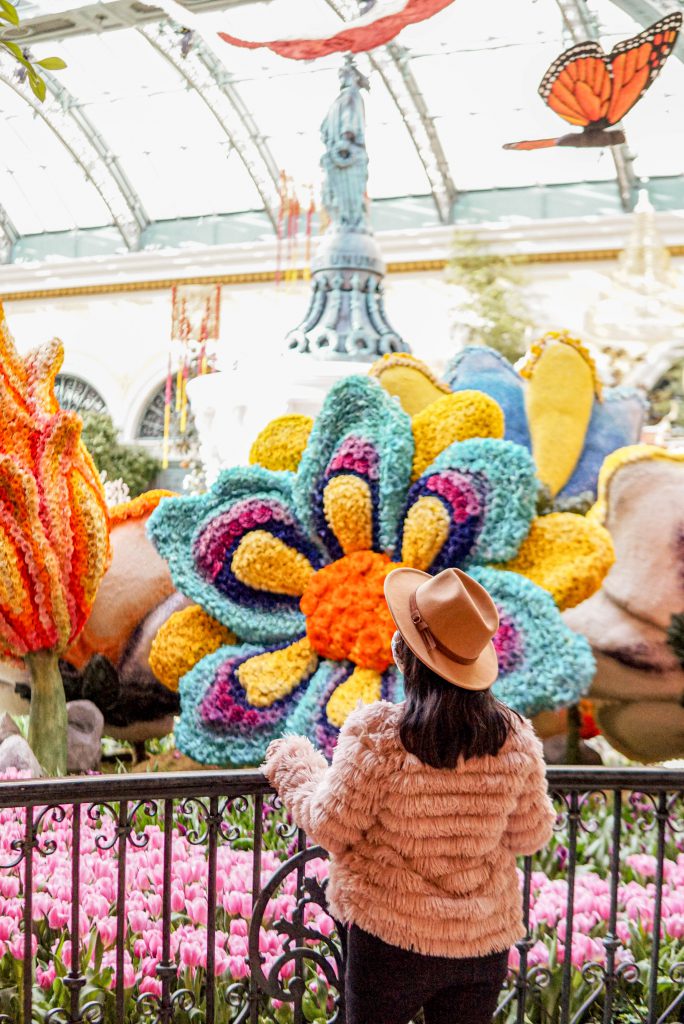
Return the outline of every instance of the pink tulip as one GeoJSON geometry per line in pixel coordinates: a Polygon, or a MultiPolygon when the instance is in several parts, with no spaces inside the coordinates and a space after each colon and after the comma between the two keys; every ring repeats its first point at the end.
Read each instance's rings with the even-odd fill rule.
{"type": "Polygon", "coordinates": [[[56,972],[54,964],[50,964],[44,969],[39,963],[36,967],[36,980],[41,989],[48,991],[52,988],[56,976],[56,972]]]}
{"type": "Polygon", "coordinates": [[[237,956],[248,956],[248,940],[244,937],[235,935],[231,935],[228,941],[228,949],[231,954],[237,956]]]}
{"type": "Polygon", "coordinates": [[[187,904],[187,913],[192,923],[196,925],[201,924],[206,926],[208,915],[207,899],[199,897],[195,899],[189,900],[187,904]]]}
{"type": "Polygon", "coordinates": [[[680,940],[684,937],[684,915],[676,914],[669,917],[665,923],[665,929],[668,936],[675,939],[680,940]]]}
{"type": "Polygon", "coordinates": [[[97,930],[104,947],[109,947],[115,945],[117,934],[117,920],[113,917],[102,917],[97,923],[97,930]]]}
{"type": "Polygon", "coordinates": [[[161,958],[163,946],[163,937],[161,931],[157,928],[152,928],[145,933],[145,940],[149,951],[153,956],[161,958]]]}
{"type": "Polygon", "coordinates": [[[155,977],[147,976],[140,981],[139,988],[139,992],[142,994],[148,994],[161,999],[162,991],[162,984],[161,980],[155,977]]]}
{"type": "Polygon", "coordinates": [[[171,894],[171,908],[173,913],[181,913],[185,908],[185,897],[183,889],[173,888],[171,894]]]}
{"type": "Polygon", "coordinates": [[[328,914],[323,913],[318,916],[316,920],[316,928],[324,937],[329,937],[335,929],[335,924],[328,914]]]}
{"type": "Polygon", "coordinates": [[[229,956],[229,971],[234,980],[239,980],[246,977],[248,974],[248,965],[244,958],[239,956],[229,956]]]}
{"type": "MultiPolygon", "coordinates": [[[[14,939],[7,944],[7,948],[11,956],[16,960],[22,960],[24,956],[25,944],[23,932],[15,935],[14,939]]],[[[31,936],[31,944],[32,956],[35,958],[38,948],[38,940],[35,934],[31,936]]]]}
{"type": "Polygon", "coordinates": [[[181,944],[180,949],[180,958],[183,965],[193,970],[201,964],[205,953],[199,943],[187,941],[181,944]]]}
{"type": "Polygon", "coordinates": [[[657,866],[657,862],[654,856],[643,854],[633,854],[626,857],[626,862],[631,869],[646,878],[655,877],[657,866]]]}
{"type": "Polygon", "coordinates": [[[48,923],[51,929],[56,930],[60,930],[66,927],[70,921],[71,913],[71,908],[69,904],[60,900],[56,900],[48,912],[48,923]]]}
{"type": "Polygon", "coordinates": [[[233,916],[241,914],[242,906],[241,894],[231,891],[224,894],[223,903],[223,907],[226,912],[233,916]]]}
{"type": "Polygon", "coordinates": [[[133,932],[142,933],[149,927],[150,921],[149,915],[145,912],[140,910],[134,910],[129,912],[128,918],[130,927],[133,932]]]}

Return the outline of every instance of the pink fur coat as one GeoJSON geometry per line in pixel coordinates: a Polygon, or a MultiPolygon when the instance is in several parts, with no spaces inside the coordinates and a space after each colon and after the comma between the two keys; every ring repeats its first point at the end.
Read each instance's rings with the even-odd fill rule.
{"type": "Polygon", "coordinates": [[[284,801],[298,826],[332,855],[328,896],[331,914],[344,923],[353,923],[388,943],[425,954],[461,958],[505,950],[523,935],[521,895],[515,856],[533,854],[549,841],[555,816],[547,791],[541,745],[528,721],[515,719],[510,735],[498,755],[471,759],[450,770],[429,767],[404,749],[397,734],[402,705],[377,702],[354,710],[343,727],[331,766],[305,737],[286,737],[271,744],[263,770],[284,801]]]}

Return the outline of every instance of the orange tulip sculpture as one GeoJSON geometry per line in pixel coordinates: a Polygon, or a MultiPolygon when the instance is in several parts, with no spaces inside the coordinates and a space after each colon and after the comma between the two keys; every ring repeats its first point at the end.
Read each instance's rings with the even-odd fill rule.
{"type": "Polygon", "coordinates": [[[32,685],[29,742],[45,773],[56,777],[67,773],[67,715],[64,689],[58,666],[59,656],[76,637],[86,621],[110,556],[108,521],[103,488],[95,466],[81,439],[82,422],[77,414],[61,409],[54,393],[54,381],[63,359],[62,343],[54,341],[22,358],[16,349],[0,305],[0,657],[26,662],[32,685]]]}

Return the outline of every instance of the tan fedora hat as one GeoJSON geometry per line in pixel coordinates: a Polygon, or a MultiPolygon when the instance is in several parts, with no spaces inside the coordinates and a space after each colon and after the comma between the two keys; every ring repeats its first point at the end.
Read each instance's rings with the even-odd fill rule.
{"type": "Polygon", "coordinates": [[[471,577],[459,569],[447,569],[434,576],[416,569],[401,567],[389,573],[385,580],[384,591],[391,614],[398,629],[408,646],[420,661],[447,681],[470,690],[485,690],[492,686],[498,675],[498,660],[492,641],[499,625],[498,611],[489,593],[471,577]]]}

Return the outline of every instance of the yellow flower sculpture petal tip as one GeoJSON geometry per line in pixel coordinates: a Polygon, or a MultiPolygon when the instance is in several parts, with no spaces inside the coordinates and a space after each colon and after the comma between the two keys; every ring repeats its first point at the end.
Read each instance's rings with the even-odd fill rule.
{"type": "Polygon", "coordinates": [[[423,361],[408,353],[393,353],[385,355],[371,366],[368,374],[377,379],[387,392],[397,398],[406,412],[413,417],[442,396],[450,394],[451,390],[423,361]]]}
{"type": "Polygon", "coordinates": [[[587,365],[590,371],[596,396],[600,401],[602,397],[603,385],[595,361],[589,349],[581,340],[574,337],[567,331],[549,331],[530,347],[526,355],[525,360],[519,369],[520,376],[529,380],[534,376],[535,371],[545,354],[556,345],[563,345],[575,351],[587,365]]]}

